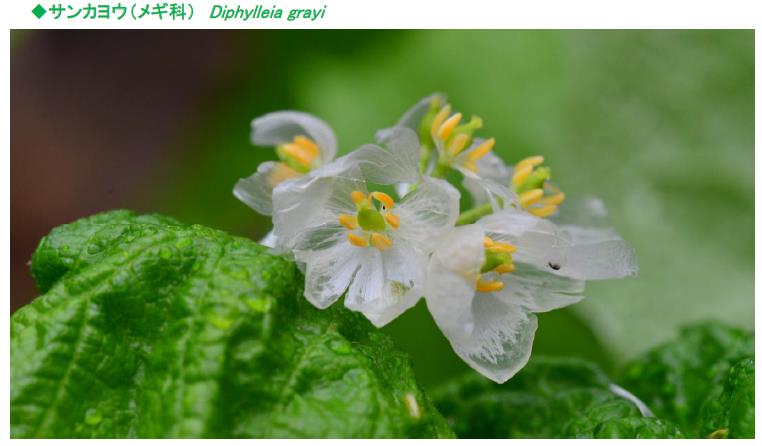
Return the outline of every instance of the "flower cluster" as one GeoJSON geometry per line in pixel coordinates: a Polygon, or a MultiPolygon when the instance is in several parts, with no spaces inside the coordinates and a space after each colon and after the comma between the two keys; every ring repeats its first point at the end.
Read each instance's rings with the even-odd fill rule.
{"type": "Polygon", "coordinates": [[[582,300],[585,281],[631,276],[638,272],[632,248],[605,222],[605,211],[600,199],[569,199],[551,180],[551,172],[540,155],[523,159],[511,167],[494,154],[495,139],[474,136],[484,123],[478,116],[466,121],[461,113],[454,111],[443,95],[435,94],[424,99],[406,112],[395,126],[378,131],[375,144],[366,144],[337,159],[337,139],[328,124],[310,114],[290,111],[271,113],[252,121],[252,143],[275,148],[279,161],[262,163],[253,175],[236,183],[234,194],[261,214],[272,215],[273,229],[262,242],[280,254],[292,256],[305,274],[305,297],[318,308],[326,308],[344,296],[344,306],[363,313],[375,326],[383,326],[424,298],[434,319],[458,355],[473,368],[498,383],[508,380],[528,361],[537,324],[536,314],[567,306],[582,300]],[[474,207],[461,212],[460,191],[447,180],[458,176],[474,207]]]}

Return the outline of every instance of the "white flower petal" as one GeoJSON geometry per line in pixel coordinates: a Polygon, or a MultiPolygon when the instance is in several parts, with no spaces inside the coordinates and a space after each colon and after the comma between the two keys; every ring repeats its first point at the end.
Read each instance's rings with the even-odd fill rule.
{"type": "Polygon", "coordinates": [[[423,117],[427,112],[432,100],[437,98],[443,106],[446,102],[446,96],[440,93],[435,93],[424,98],[404,113],[400,120],[392,127],[380,130],[376,134],[376,140],[382,142],[389,138],[394,128],[399,127],[405,127],[417,132],[419,129],[420,123],[423,117]]]}
{"type": "Polygon", "coordinates": [[[504,283],[504,288],[500,291],[493,294],[505,302],[518,305],[528,311],[537,313],[550,311],[568,306],[580,302],[584,297],[583,293],[585,284],[584,281],[546,273],[524,265],[518,265],[513,273],[501,275],[499,279],[504,283]]]}
{"type": "Polygon", "coordinates": [[[322,309],[331,305],[343,295],[359,267],[359,259],[355,252],[360,249],[346,242],[334,245],[330,248],[318,251],[299,252],[295,253],[296,261],[306,264],[305,291],[305,297],[315,306],[322,309]]]}
{"type": "Polygon", "coordinates": [[[355,206],[351,199],[351,193],[355,190],[366,192],[365,184],[358,179],[359,174],[355,168],[342,171],[341,176],[327,177],[310,175],[283,183],[276,187],[273,193],[273,217],[274,231],[279,240],[283,250],[298,249],[315,249],[304,242],[308,239],[305,235],[310,228],[334,227],[338,222],[339,213],[355,214],[356,210],[355,206]]]}
{"type": "Polygon", "coordinates": [[[271,229],[259,242],[259,244],[269,248],[275,248],[277,245],[277,238],[274,234],[272,230],[271,229]]]}
{"type": "Polygon", "coordinates": [[[251,124],[252,129],[251,138],[252,143],[261,146],[274,146],[291,141],[296,135],[303,135],[314,141],[319,147],[321,151],[320,158],[323,163],[329,162],[336,156],[337,148],[337,140],[331,128],[325,122],[313,115],[297,111],[280,111],[264,115],[253,120],[251,124]]]}
{"type": "Polygon", "coordinates": [[[440,308],[437,301],[426,299],[435,321],[450,342],[456,354],[477,371],[495,382],[502,383],[514,376],[527,362],[530,356],[535,332],[537,328],[537,319],[535,315],[522,309],[519,305],[506,303],[489,294],[479,293],[471,299],[469,308],[466,312],[459,314],[440,308]]]}
{"type": "Polygon", "coordinates": [[[362,248],[362,265],[351,285],[345,303],[347,307],[353,310],[362,312],[375,326],[380,327],[389,322],[414,305],[420,299],[423,275],[423,260],[418,252],[403,245],[395,244],[388,249],[382,252],[372,248],[362,248]]]}
{"type": "Polygon", "coordinates": [[[396,234],[405,240],[427,242],[436,238],[444,231],[454,226],[456,220],[459,214],[459,206],[460,194],[454,187],[444,180],[425,177],[418,187],[406,195],[400,203],[392,210],[400,216],[400,227],[396,234]]]}
{"type": "Polygon", "coordinates": [[[272,215],[272,193],[274,185],[271,180],[271,176],[278,167],[278,162],[269,161],[260,164],[254,174],[244,179],[240,179],[236,184],[233,190],[234,195],[245,204],[259,213],[265,215],[272,215]]]}
{"type": "Polygon", "coordinates": [[[575,240],[570,233],[546,219],[539,218],[516,210],[508,209],[485,217],[479,221],[489,235],[498,240],[514,244],[520,248],[513,256],[516,262],[531,265],[540,270],[553,274],[583,280],[597,280],[630,276],[637,274],[637,263],[632,249],[627,243],[620,239],[605,240],[597,243],[575,240]]]}
{"type": "Polygon", "coordinates": [[[417,181],[419,176],[418,170],[420,155],[420,146],[417,136],[412,130],[401,127],[390,130],[388,139],[384,142],[385,148],[372,144],[364,145],[348,155],[349,162],[356,163],[359,167],[365,180],[372,183],[383,184],[412,183],[417,181]]]}

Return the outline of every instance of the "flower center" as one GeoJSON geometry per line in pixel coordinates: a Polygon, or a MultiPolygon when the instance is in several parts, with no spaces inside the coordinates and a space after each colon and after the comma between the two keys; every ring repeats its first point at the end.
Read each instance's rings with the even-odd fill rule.
{"type": "Polygon", "coordinates": [[[511,254],[517,251],[517,246],[502,242],[496,242],[489,237],[484,236],[483,243],[485,251],[485,261],[480,270],[480,274],[477,279],[476,286],[476,290],[480,292],[492,292],[502,290],[504,286],[503,282],[496,280],[486,280],[482,277],[488,273],[494,273],[498,275],[513,272],[515,269],[511,254]]]}
{"type": "Polygon", "coordinates": [[[319,162],[320,149],[316,143],[310,139],[301,135],[296,135],[291,142],[281,144],[276,147],[276,152],[282,163],[291,169],[302,174],[307,173],[317,166],[319,162]]]}
{"type": "Polygon", "coordinates": [[[351,193],[351,198],[355,205],[357,210],[354,215],[340,213],[338,219],[340,224],[350,231],[346,234],[349,242],[355,246],[362,247],[372,246],[381,251],[385,250],[392,246],[392,239],[385,233],[400,228],[400,219],[398,215],[391,212],[395,202],[388,194],[381,192],[372,192],[368,195],[356,190],[351,193]]]}
{"type": "Polygon", "coordinates": [[[565,194],[559,189],[547,181],[551,174],[550,168],[546,166],[541,166],[544,161],[543,156],[532,156],[522,160],[515,166],[511,185],[514,191],[518,196],[520,206],[532,214],[539,217],[546,217],[556,212],[557,208],[565,199],[565,194]]]}

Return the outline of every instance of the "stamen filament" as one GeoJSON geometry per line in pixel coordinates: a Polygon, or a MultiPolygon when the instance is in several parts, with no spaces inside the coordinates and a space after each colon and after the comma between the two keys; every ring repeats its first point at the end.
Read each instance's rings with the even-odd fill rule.
{"type": "Polygon", "coordinates": [[[375,232],[371,234],[371,238],[370,243],[371,241],[372,246],[382,251],[387,249],[392,246],[392,241],[389,237],[385,235],[380,233],[375,232]]]}
{"type": "Polygon", "coordinates": [[[386,206],[387,210],[392,208],[394,204],[394,200],[387,194],[382,192],[375,191],[370,194],[372,198],[373,198],[382,203],[386,206]]]}
{"type": "Polygon", "coordinates": [[[398,229],[400,225],[400,219],[398,215],[391,213],[386,212],[384,216],[387,223],[394,229],[398,229]]]}
{"type": "Polygon", "coordinates": [[[483,157],[492,150],[495,144],[495,138],[489,138],[483,142],[478,146],[466,154],[469,161],[477,161],[483,157]]]}
{"type": "Polygon", "coordinates": [[[353,233],[348,233],[347,236],[348,239],[351,244],[358,247],[367,247],[369,246],[369,242],[367,237],[361,237],[353,233]]]}
{"type": "Polygon", "coordinates": [[[447,104],[436,114],[432,122],[431,131],[432,136],[437,134],[438,131],[442,124],[445,120],[451,113],[451,105],[447,104]]]}
{"type": "Polygon", "coordinates": [[[350,230],[357,229],[358,225],[358,221],[356,216],[352,215],[344,214],[339,214],[339,221],[341,225],[350,230]]]}
{"type": "Polygon", "coordinates": [[[521,207],[525,208],[541,200],[544,193],[543,189],[536,188],[538,189],[531,189],[525,192],[519,193],[519,203],[521,207]]]}
{"type": "Polygon", "coordinates": [[[493,292],[502,290],[504,286],[503,282],[497,281],[485,281],[478,279],[476,286],[476,290],[480,292],[493,292]]]}
{"type": "Polygon", "coordinates": [[[552,214],[557,210],[557,206],[553,205],[548,205],[543,207],[535,208],[529,208],[528,211],[533,215],[540,217],[546,217],[552,214]]]}
{"type": "Polygon", "coordinates": [[[459,123],[462,118],[462,113],[456,113],[450,117],[439,127],[438,132],[438,137],[442,140],[447,140],[450,135],[452,131],[459,123]]]}

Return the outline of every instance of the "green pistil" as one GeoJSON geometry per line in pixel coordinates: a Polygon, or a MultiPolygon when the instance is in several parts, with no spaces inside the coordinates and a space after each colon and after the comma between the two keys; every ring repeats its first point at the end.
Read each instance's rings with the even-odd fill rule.
{"type": "MultiPolygon", "coordinates": [[[[456,222],[457,226],[474,223],[482,217],[493,213],[492,203],[486,203],[468,210],[461,213],[456,222]]],[[[503,208],[504,204],[502,197],[495,197],[497,203],[500,208],[503,208]]]]}
{"type": "Polygon", "coordinates": [[[386,229],[386,224],[384,218],[380,212],[374,209],[363,209],[358,212],[358,223],[363,230],[370,231],[382,231],[386,229]]]}
{"type": "Polygon", "coordinates": [[[481,273],[485,273],[491,271],[501,265],[506,264],[512,264],[512,258],[510,254],[505,252],[497,253],[493,252],[486,248],[485,253],[485,261],[480,270],[481,273]]]}

